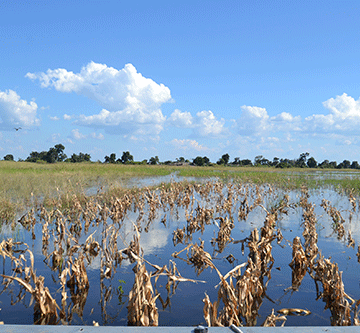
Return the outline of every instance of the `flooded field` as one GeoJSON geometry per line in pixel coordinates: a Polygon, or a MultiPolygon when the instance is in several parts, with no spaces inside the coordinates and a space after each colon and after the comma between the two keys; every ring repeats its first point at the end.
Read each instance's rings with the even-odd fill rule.
{"type": "Polygon", "coordinates": [[[350,193],[340,193],[330,188],[286,190],[269,185],[256,185],[212,180],[198,184],[172,181],[168,183],[135,191],[128,190],[106,202],[100,192],[91,196],[71,196],[50,206],[36,205],[16,222],[1,227],[1,271],[0,320],[8,324],[132,325],[191,326],[200,324],[212,326],[227,326],[231,324],[249,326],[352,325],[359,325],[358,312],[360,294],[358,273],[360,256],[359,198],[350,193]]]}

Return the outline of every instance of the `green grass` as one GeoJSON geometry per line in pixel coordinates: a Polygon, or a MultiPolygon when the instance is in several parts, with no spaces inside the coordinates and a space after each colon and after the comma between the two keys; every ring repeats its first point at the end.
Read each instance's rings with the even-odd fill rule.
{"type": "Polygon", "coordinates": [[[266,183],[275,184],[279,186],[294,187],[299,187],[301,184],[309,182],[311,176],[306,175],[305,171],[309,172],[309,169],[287,169],[285,170],[267,167],[235,167],[216,166],[212,167],[192,167],[179,169],[179,175],[186,177],[217,177],[226,180],[233,179],[245,182],[249,182],[257,184],[261,184],[266,183]]]}
{"type": "MultiPolygon", "coordinates": [[[[87,163],[64,163],[50,164],[0,161],[0,211],[0,220],[9,220],[15,216],[16,211],[22,211],[26,208],[38,203],[48,201],[53,198],[59,198],[75,194],[76,195],[83,196],[89,188],[93,188],[94,194],[98,188],[110,195],[122,193],[131,178],[164,176],[175,173],[179,176],[201,178],[219,178],[225,181],[230,180],[260,184],[267,183],[289,189],[298,188],[302,185],[306,185],[311,188],[325,186],[330,186],[340,190],[349,191],[353,189],[355,193],[360,194],[360,180],[355,177],[349,178],[347,170],[335,170],[325,171],[306,169],[278,169],[266,167],[242,167],[218,166],[206,167],[184,166],[171,166],[129,165],[115,164],[87,163]],[[336,179],[331,175],[343,173],[342,179],[336,179]]],[[[357,171],[351,170],[352,175],[357,171]]]]}
{"type": "Polygon", "coordinates": [[[80,163],[76,164],[68,163],[46,164],[38,163],[16,162],[0,161],[0,182],[2,185],[0,189],[0,216],[8,216],[15,206],[21,211],[26,207],[33,205],[37,202],[46,200],[50,198],[60,197],[66,194],[84,194],[88,188],[101,189],[103,190],[116,187],[125,187],[128,179],[136,177],[153,177],[167,175],[171,173],[171,169],[163,166],[125,165],[111,164],[89,163],[80,163]],[[5,211],[1,214],[2,209],[5,211]]]}

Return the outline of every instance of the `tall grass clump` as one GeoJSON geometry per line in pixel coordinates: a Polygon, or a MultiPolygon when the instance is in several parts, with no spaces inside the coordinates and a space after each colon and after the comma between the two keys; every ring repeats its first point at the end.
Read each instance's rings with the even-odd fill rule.
{"type": "Polygon", "coordinates": [[[115,192],[127,187],[130,179],[135,178],[164,176],[173,172],[172,168],[163,166],[131,165],[92,163],[57,163],[53,164],[3,161],[0,161],[0,182],[2,185],[0,191],[0,219],[3,221],[8,221],[23,213],[26,208],[42,203],[51,206],[58,206],[67,207],[73,195],[83,200],[85,195],[93,195],[99,192],[110,191],[115,192]]]}
{"type": "Polygon", "coordinates": [[[3,198],[0,198],[0,223],[9,223],[14,220],[14,219],[16,215],[16,205],[13,203],[3,198]]]}

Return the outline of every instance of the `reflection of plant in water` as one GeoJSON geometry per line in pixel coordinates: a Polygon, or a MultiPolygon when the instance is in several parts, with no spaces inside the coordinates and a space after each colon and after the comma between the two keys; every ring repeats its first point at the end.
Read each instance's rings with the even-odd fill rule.
{"type": "Polygon", "coordinates": [[[238,326],[244,323],[248,326],[256,326],[258,313],[266,293],[267,286],[271,278],[271,271],[274,261],[272,254],[272,242],[276,237],[275,231],[277,212],[278,207],[267,214],[264,225],[261,229],[261,235],[259,235],[258,230],[254,229],[248,239],[249,255],[248,262],[237,266],[224,276],[220,272],[214,265],[210,258],[204,258],[209,266],[215,269],[219,276],[220,280],[220,287],[218,293],[218,299],[212,303],[208,295],[205,296],[204,303],[204,316],[208,326],[230,326],[232,323],[238,326]],[[223,302],[223,309],[218,313],[220,302],[223,302]],[[245,272],[241,275],[241,268],[246,266],[245,272]],[[235,285],[233,282],[233,277],[236,281],[235,285]],[[267,278],[265,283],[264,277],[267,278]]]}
{"type": "Polygon", "coordinates": [[[324,209],[329,215],[332,219],[333,223],[332,222],[332,227],[334,231],[337,235],[339,240],[340,240],[345,236],[345,232],[344,223],[345,221],[340,212],[334,207],[330,205],[330,201],[325,199],[323,199],[321,205],[324,209]]]}
{"type": "Polygon", "coordinates": [[[272,309],[272,313],[271,314],[267,316],[265,321],[262,325],[262,326],[267,327],[276,327],[276,323],[279,321],[282,321],[281,327],[283,327],[284,326],[287,319],[285,315],[275,315],[274,313],[274,309],[272,309]]]}
{"type": "Polygon", "coordinates": [[[119,280],[117,281],[121,284],[118,286],[119,293],[122,295],[124,293],[123,286],[122,284],[126,284],[127,283],[123,280],[119,280]]]}
{"type": "Polygon", "coordinates": [[[338,265],[331,263],[330,259],[325,259],[320,253],[320,257],[318,260],[314,269],[314,273],[313,277],[316,283],[316,287],[318,298],[322,298],[326,304],[325,309],[329,308],[331,312],[331,325],[336,326],[347,326],[351,325],[351,307],[355,302],[350,296],[345,293],[342,278],[342,272],[338,270],[338,265]],[[318,286],[317,282],[321,282],[323,288],[323,292],[319,292],[318,286]]]}
{"type": "Polygon", "coordinates": [[[219,229],[217,237],[212,239],[211,243],[215,248],[216,244],[218,248],[214,250],[221,253],[222,253],[227,245],[233,241],[231,237],[231,232],[234,227],[234,225],[233,221],[228,219],[226,216],[225,220],[223,217],[216,218],[216,220],[220,220],[220,222],[219,229]]]}
{"type": "Polygon", "coordinates": [[[26,291],[30,293],[32,297],[35,301],[34,312],[35,323],[42,324],[56,323],[58,316],[58,310],[60,309],[56,301],[51,295],[49,289],[44,284],[45,280],[43,276],[37,276],[34,269],[34,257],[32,252],[28,248],[27,244],[17,243],[13,243],[11,238],[7,241],[3,240],[0,244],[0,252],[4,259],[8,257],[15,266],[13,276],[2,274],[1,275],[4,279],[9,281],[4,285],[8,285],[12,281],[17,281],[26,291]],[[27,260],[24,255],[28,253],[31,264],[28,267],[26,264],[27,260]],[[26,245],[26,250],[19,249],[21,250],[15,249],[20,245],[26,245]],[[15,255],[20,252],[19,258],[15,255]],[[16,276],[17,273],[20,276],[16,276]]]}
{"type": "Polygon", "coordinates": [[[119,305],[123,305],[125,303],[122,299],[124,292],[123,288],[123,284],[125,284],[127,283],[123,280],[119,279],[118,282],[119,282],[118,291],[119,295],[118,296],[119,301],[119,305]]]}

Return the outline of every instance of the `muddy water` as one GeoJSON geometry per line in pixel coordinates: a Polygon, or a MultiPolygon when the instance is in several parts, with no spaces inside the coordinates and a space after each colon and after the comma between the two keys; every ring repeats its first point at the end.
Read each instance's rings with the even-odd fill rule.
{"type": "MultiPolygon", "coordinates": [[[[223,275],[239,264],[247,262],[249,251],[245,245],[243,254],[240,240],[246,239],[254,228],[260,229],[264,224],[266,216],[265,208],[269,210],[287,194],[292,205],[286,214],[279,214],[276,223],[284,238],[279,245],[275,239],[272,243],[272,255],[275,260],[262,304],[258,310],[257,325],[261,325],[274,308],[275,311],[285,308],[299,308],[311,311],[309,316],[288,316],[286,326],[310,326],[330,325],[330,309],[324,309],[325,303],[317,298],[315,282],[307,272],[297,292],[292,289],[292,272],[289,264],[292,259],[292,241],[296,235],[302,238],[303,228],[302,208],[298,205],[301,193],[297,191],[285,192],[274,189],[272,193],[264,192],[262,206],[258,206],[251,211],[245,221],[239,219],[237,214],[243,196],[234,201],[232,217],[235,225],[231,232],[232,242],[220,253],[215,250],[211,243],[219,231],[218,223],[215,217],[230,217],[226,212],[216,213],[216,194],[212,193],[211,197],[205,199],[196,194],[194,209],[197,205],[215,210],[211,225],[206,225],[203,234],[199,230],[193,234],[191,242],[200,244],[200,238],[204,243],[204,250],[210,253],[216,266],[223,275]],[[232,263],[227,259],[231,255],[235,259],[232,263]]],[[[168,305],[163,306],[167,299],[166,278],[161,276],[156,283],[156,292],[160,293],[157,303],[159,314],[159,325],[170,326],[191,326],[205,323],[203,312],[203,299],[206,292],[212,301],[216,301],[218,290],[214,287],[221,281],[215,271],[207,267],[198,277],[193,266],[178,258],[174,259],[171,254],[186,247],[186,243],[173,245],[173,230],[187,226],[185,209],[181,207],[171,210],[168,206],[157,210],[156,217],[149,226],[148,232],[141,231],[140,243],[145,259],[154,264],[162,266],[174,260],[182,276],[186,278],[206,281],[206,283],[180,282],[173,294],[170,292],[168,305]]],[[[311,190],[308,201],[315,204],[316,228],[318,235],[318,247],[323,256],[338,264],[339,270],[343,272],[343,281],[346,293],[355,300],[360,299],[357,248],[360,243],[359,211],[351,212],[352,207],[347,196],[329,189],[311,190]],[[339,239],[333,228],[333,220],[320,205],[323,199],[329,200],[334,207],[340,212],[345,221],[344,226],[347,233],[350,229],[356,247],[348,247],[346,237],[339,239]]],[[[100,279],[100,255],[85,264],[90,285],[87,295],[83,293],[81,304],[68,293],[67,308],[71,316],[67,317],[69,325],[83,324],[90,325],[95,321],[102,325],[127,325],[127,297],[134,283],[133,263],[124,260],[110,279],[100,279]]],[[[61,304],[61,289],[58,270],[51,270],[42,251],[42,225],[39,221],[35,226],[34,231],[35,237],[21,225],[17,224],[14,230],[7,226],[2,227],[1,240],[11,237],[15,240],[27,243],[30,250],[34,253],[36,273],[45,277],[45,284],[54,298],[61,304]]],[[[19,294],[21,289],[16,281],[7,286],[2,285],[0,299],[0,319],[7,324],[34,324],[34,303],[28,293],[19,294]]],[[[130,211],[126,216],[121,227],[118,239],[118,248],[122,249],[127,247],[133,237],[134,227],[138,214],[130,211]]],[[[81,245],[90,234],[94,233],[94,238],[101,244],[102,225],[90,227],[86,234],[82,234],[78,241],[81,245]]],[[[11,263],[7,260],[0,260],[0,267],[2,274],[11,275],[11,263]]],[[[151,266],[147,266],[148,271],[155,271],[151,266]]],[[[113,223],[109,217],[108,224],[113,223]]],[[[185,251],[181,257],[186,258],[185,251]]]]}

